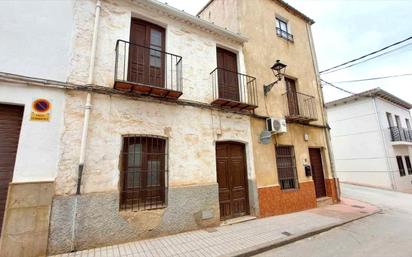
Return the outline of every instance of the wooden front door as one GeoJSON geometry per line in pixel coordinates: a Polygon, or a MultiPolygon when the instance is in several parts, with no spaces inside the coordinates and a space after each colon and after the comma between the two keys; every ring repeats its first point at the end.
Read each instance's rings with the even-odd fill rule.
{"type": "Polygon", "coordinates": [[[12,180],[18,144],[22,120],[23,115],[24,107],[21,106],[7,105],[0,104],[0,234],[5,210],[9,184],[12,180]]]}
{"type": "Polygon", "coordinates": [[[237,58],[236,54],[221,48],[217,48],[217,56],[218,78],[218,84],[219,98],[228,100],[239,101],[239,88],[237,68],[237,58]]]}
{"type": "Polygon", "coordinates": [[[245,152],[245,148],[243,144],[234,142],[218,142],[216,145],[217,179],[219,187],[219,193],[220,215],[222,220],[247,215],[249,211],[248,193],[246,163],[245,152]]]}
{"type": "Polygon", "coordinates": [[[299,109],[297,93],[295,81],[293,79],[285,78],[287,94],[288,105],[289,113],[290,116],[295,116],[299,115],[299,109]]]}
{"type": "Polygon", "coordinates": [[[326,192],[324,174],[322,162],[321,153],[319,148],[309,148],[310,161],[312,170],[312,176],[314,183],[315,187],[316,195],[317,198],[324,197],[326,196],[326,192]]]}
{"type": "Polygon", "coordinates": [[[165,60],[166,56],[164,52],[165,50],[165,32],[164,28],[158,26],[139,19],[132,19],[131,24],[129,55],[128,77],[128,81],[158,87],[165,87],[164,83],[165,77],[165,60]]]}

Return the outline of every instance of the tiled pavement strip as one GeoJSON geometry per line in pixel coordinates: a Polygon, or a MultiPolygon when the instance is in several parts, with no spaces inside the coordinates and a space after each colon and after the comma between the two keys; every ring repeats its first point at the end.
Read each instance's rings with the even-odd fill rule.
{"type": "Polygon", "coordinates": [[[134,257],[139,256],[146,257],[179,256],[228,256],[246,253],[257,249],[261,246],[265,246],[273,244],[287,240],[291,237],[308,234],[312,232],[315,234],[322,229],[335,226],[370,215],[379,211],[379,209],[371,205],[361,202],[349,199],[343,199],[340,204],[332,205],[315,209],[289,214],[253,220],[237,224],[222,226],[205,230],[199,230],[151,239],[143,240],[122,244],[64,254],[54,256],[63,257],[134,257]],[[289,233],[292,235],[284,235],[289,233]]]}

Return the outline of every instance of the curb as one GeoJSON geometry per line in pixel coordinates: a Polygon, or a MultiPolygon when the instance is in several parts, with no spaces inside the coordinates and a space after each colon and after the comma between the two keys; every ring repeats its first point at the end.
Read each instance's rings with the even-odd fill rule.
{"type": "Polygon", "coordinates": [[[276,240],[266,243],[250,247],[243,250],[237,251],[230,254],[224,255],[222,256],[229,257],[248,257],[256,255],[273,249],[293,243],[301,240],[330,230],[347,224],[379,213],[381,210],[379,210],[361,217],[353,219],[336,224],[324,226],[317,229],[302,233],[297,235],[291,236],[285,239],[280,239],[276,240]]]}

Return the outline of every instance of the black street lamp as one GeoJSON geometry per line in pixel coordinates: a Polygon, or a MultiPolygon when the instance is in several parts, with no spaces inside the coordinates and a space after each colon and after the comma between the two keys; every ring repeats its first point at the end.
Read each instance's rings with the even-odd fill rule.
{"type": "Polygon", "coordinates": [[[264,96],[265,94],[265,97],[275,84],[282,80],[283,75],[284,76],[287,65],[284,64],[279,61],[281,60],[276,60],[276,62],[271,68],[272,71],[277,80],[267,85],[264,85],[264,96]]]}

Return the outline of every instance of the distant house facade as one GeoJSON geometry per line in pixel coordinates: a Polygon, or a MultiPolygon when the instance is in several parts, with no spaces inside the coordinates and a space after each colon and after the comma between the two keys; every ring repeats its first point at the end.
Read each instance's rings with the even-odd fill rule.
{"type": "Polygon", "coordinates": [[[334,101],[326,104],[331,130],[333,150],[335,156],[336,168],[340,181],[369,186],[389,189],[404,192],[412,193],[412,168],[411,164],[412,148],[411,109],[412,105],[393,95],[381,89],[377,88],[359,94],[334,101]]]}
{"type": "Polygon", "coordinates": [[[282,0],[250,0],[246,1],[226,0],[211,0],[201,11],[198,15],[202,18],[246,36],[249,40],[243,45],[246,69],[257,77],[258,91],[258,106],[252,119],[252,133],[255,168],[259,202],[260,216],[268,216],[302,210],[315,207],[326,199],[334,202],[338,201],[337,181],[333,172],[331,157],[328,144],[327,121],[324,114],[322,94],[318,77],[317,64],[311,32],[311,25],[315,22],[282,0]],[[269,117],[286,120],[287,132],[271,135],[269,143],[263,144],[259,138],[266,126],[264,120],[269,117]],[[276,80],[271,67],[278,60],[287,65],[284,79],[275,84],[269,92],[265,93],[262,85],[267,85],[276,80]],[[306,172],[309,166],[312,173],[306,172]]]}

